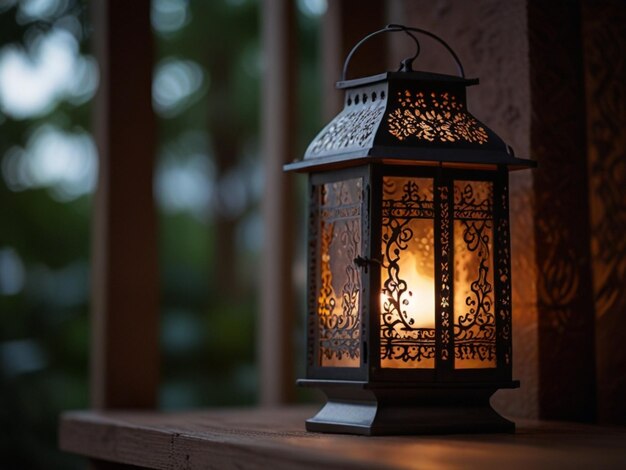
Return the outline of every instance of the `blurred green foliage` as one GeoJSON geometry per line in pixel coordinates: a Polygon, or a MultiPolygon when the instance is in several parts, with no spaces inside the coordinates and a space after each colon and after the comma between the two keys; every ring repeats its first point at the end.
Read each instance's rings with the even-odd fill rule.
{"type": "MultiPolygon", "coordinates": [[[[259,138],[260,94],[264,68],[260,39],[260,2],[253,0],[153,0],[152,15],[156,45],[154,96],[159,126],[159,141],[154,189],[159,211],[163,377],[159,405],[167,409],[209,406],[252,404],[256,401],[255,327],[260,229],[259,204],[263,183],[259,138]]],[[[84,460],[57,451],[56,434],[58,415],[62,410],[88,407],[90,220],[93,188],[86,188],[78,176],[73,180],[42,174],[51,156],[36,145],[46,129],[52,130],[63,150],[63,139],[80,138],[85,150],[89,148],[93,90],[83,83],[80,90],[57,94],[41,109],[20,114],[12,111],[9,100],[0,101],[0,375],[0,468],[83,468],[84,460]]],[[[57,31],[69,33],[77,45],[74,66],[83,65],[87,81],[91,56],[89,6],[86,0],[0,0],[0,82],[8,77],[2,71],[12,50],[36,63],[36,52],[47,36],[57,31]]],[[[318,128],[320,79],[317,69],[317,40],[319,16],[307,7],[311,2],[298,2],[299,110],[299,154],[318,128]]],[[[90,168],[86,160],[51,160],[72,169],[77,161],[90,168]]]]}
{"type": "MultiPolygon", "coordinates": [[[[61,410],[87,407],[87,358],[89,331],[87,312],[88,290],[89,222],[92,198],[88,195],[72,200],[55,199],[48,188],[39,187],[17,190],[9,185],[8,155],[13,149],[25,149],[34,132],[45,123],[51,123],[63,130],[72,131],[89,127],[90,104],[54,103],[52,108],[25,118],[10,116],[5,102],[0,102],[0,154],[3,172],[0,181],[0,254],[0,293],[0,468],[72,468],[81,464],[78,459],[60,453],[56,448],[56,432],[58,415],[61,410]]],[[[57,20],[67,16],[77,18],[80,25],[86,26],[86,10],[81,2],[67,2],[52,16],[40,19],[20,17],[19,4],[5,1],[0,6],[0,44],[4,53],[9,47],[28,55],[38,40],[53,29],[57,20]]],[[[87,50],[87,40],[79,41],[81,53],[87,50]]]]}

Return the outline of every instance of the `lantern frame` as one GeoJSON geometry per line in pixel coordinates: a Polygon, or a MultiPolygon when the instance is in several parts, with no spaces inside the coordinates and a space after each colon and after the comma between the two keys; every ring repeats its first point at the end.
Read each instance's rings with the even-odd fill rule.
{"type": "MultiPolygon", "coordinates": [[[[309,206],[307,304],[307,373],[298,384],[321,389],[329,399],[320,412],[306,423],[307,430],[371,435],[462,432],[513,432],[516,426],[491,409],[489,398],[498,389],[519,387],[519,382],[512,379],[511,284],[508,194],[508,170],[532,166],[534,162],[516,158],[509,147],[492,131],[469,114],[465,106],[465,88],[479,81],[466,79],[458,57],[445,42],[428,32],[447,48],[458,64],[461,77],[411,71],[410,64],[415,57],[403,61],[404,70],[346,81],[345,75],[350,58],[363,42],[382,32],[406,32],[419,44],[411,32],[425,31],[398,25],[391,25],[364,38],[348,55],[338,88],[346,90],[344,110],[314,139],[302,160],[286,165],[284,170],[309,173],[309,206]],[[432,208],[434,263],[434,366],[430,368],[393,368],[381,366],[381,248],[383,244],[383,180],[394,177],[427,179],[432,182],[432,208]],[[454,313],[454,258],[455,181],[486,182],[492,188],[490,208],[492,256],[495,366],[487,368],[455,368],[455,330],[454,313]],[[354,253],[353,268],[359,272],[358,295],[358,367],[322,366],[319,314],[320,246],[321,188],[328,184],[361,180],[358,203],[351,201],[351,220],[359,217],[358,253],[354,253]],[[437,116],[425,104],[422,111],[431,119],[449,118],[450,123],[438,128],[440,139],[416,141],[402,125],[405,116],[412,120],[421,113],[413,108],[430,100],[431,107],[448,107],[437,116]],[[412,109],[408,115],[398,104],[412,109]]],[[[352,337],[350,354],[356,353],[352,337]]]]}

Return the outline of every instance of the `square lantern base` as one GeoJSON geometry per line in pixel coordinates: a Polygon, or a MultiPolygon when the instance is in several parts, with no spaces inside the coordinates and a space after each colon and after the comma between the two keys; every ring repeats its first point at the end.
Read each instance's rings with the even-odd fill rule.
{"type": "Polygon", "coordinates": [[[298,381],[298,385],[317,388],[327,396],[327,402],[317,414],[306,421],[306,431],[319,432],[370,435],[481,433],[515,433],[515,424],[499,415],[490,405],[489,398],[500,388],[519,388],[519,381],[513,381],[493,383],[408,384],[404,383],[373,383],[349,381],[303,379],[298,381]]]}

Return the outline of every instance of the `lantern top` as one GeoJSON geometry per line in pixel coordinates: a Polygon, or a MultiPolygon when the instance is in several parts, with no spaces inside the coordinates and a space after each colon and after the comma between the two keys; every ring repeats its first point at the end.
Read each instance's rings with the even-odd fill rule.
{"type": "Polygon", "coordinates": [[[535,166],[535,162],[515,157],[513,149],[483,123],[479,121],[466,109],[466,87],[478,84],[478,79],[467,79],[457,56],[445,42],[431,33],[398,25],[391,25],[367,36],[356,45],[347,57],[341,80],[337,82],[337,88],[345,91],[344,108],[312,141],[306,151],[303,159],[283,166],[286,171],[314,171],[322,169],[351,166],[368,162],[380,162],[390,164],[402,164],[484,168],[502,166],[515,169],[535,166]],[[347,66],[356,49],[366,40],[381,32],[410,31],[422,32],[438,40],[451,54],[456,61],[460,76],[414,71],[411,64],[419,52],[419,44],[414,36],[409,34],[416,42],[418,51],[413,57],[403,60],[399,71],[346,80],[347,66]]]}

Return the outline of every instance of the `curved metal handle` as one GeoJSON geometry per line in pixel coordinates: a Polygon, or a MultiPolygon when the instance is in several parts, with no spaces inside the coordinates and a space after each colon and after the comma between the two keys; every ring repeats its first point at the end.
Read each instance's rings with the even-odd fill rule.
{"type": "Polygon", "coordinates": [[[433,33],[419,28],[409,27],[397,24],[388,24],[385,28],[372,32],[360,40],[352,49],[347,56],[343,66],[341,81],[345,81],[350,60],[361,45],[370,39],[382,33],[399,32],[403,32],[413,39],[416,45],[416,51],[413,56],[403,60],[401,64],[401,68],[407,70],[411,70],[412,63],[418,56],[421,50],[420,43],[413,33],[418,33],[430,37],[440,43],[450,54],[456,63],[459,75],[465,79],[465,73],[461,62],[457,55],[449,45],[442,39],[433,33]]]}

